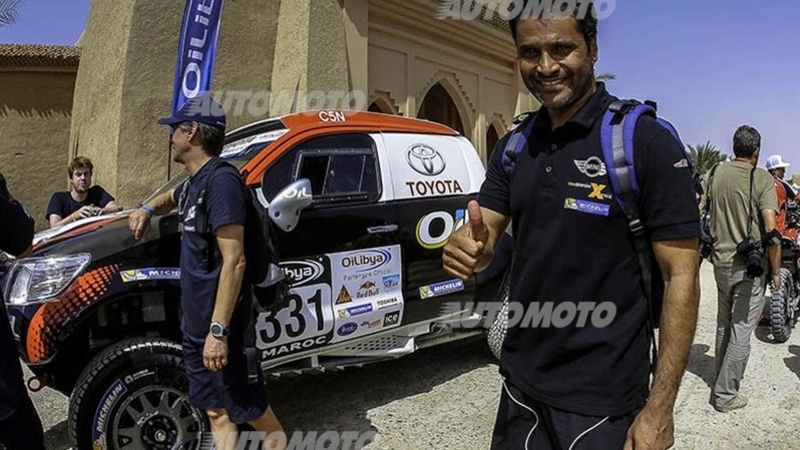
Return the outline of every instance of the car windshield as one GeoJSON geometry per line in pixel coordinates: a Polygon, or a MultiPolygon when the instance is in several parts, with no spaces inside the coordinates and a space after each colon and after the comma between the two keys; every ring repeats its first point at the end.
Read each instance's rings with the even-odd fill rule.
{"type": "MultiPolygon", "coordinates": [[[[225,144],[220,157],[229,162],[239,169],[256,154],[262,149],[279,138],[284,134],[290,130],[282,129],[280,130],[274,130],[234,140],[225,144]]],[[[144,201],[146,203],[162,194],[175,188],[188,178],[189,173],[183,172],[168,181],[158,189],[144,201]]]]}

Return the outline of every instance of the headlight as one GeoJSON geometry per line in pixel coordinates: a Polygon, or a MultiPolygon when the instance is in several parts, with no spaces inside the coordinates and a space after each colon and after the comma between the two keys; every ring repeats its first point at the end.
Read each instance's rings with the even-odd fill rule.
{"type": "Polygon", "coordinates": [[[72,255],[60,256],[25,258],[17,261],[12,267],[7,277],[4,292],[7,304],[22,306],[56,299],[61,294],[68,288],[79,274],[87,267],[91,260],[91,255],[87,253],[81,253],[72,255]]]}

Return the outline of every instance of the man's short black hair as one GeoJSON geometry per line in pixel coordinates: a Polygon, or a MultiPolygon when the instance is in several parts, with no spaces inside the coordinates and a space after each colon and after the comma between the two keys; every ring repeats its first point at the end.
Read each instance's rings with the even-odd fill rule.
{"type": "MultiPolygon", "coordinates": [[[[198,136],[200,141],[200,145],[204,148],[205,152],[211,156],[220,156],[223,150],[225,135],[225,129],[221,127],[215,126],[200,122],[195,122],[198,127],[198,136]]],[[[180,124],[180,127],[186,132],[190,132],[192,128],[192,122],[187,121],[180,124]]]]}
{"type": "Polygon", "coordinates": [[[761,148],[761,135],[756,129],[748,125],[741,125],[736,131],[733,138],[733,149],[735,157],[750,157],[761,148]]]}
{"type": "MultiPolygon", "coordinates": [[[[598,25],[597,12],[595,8],[594,1],[590,0],[578,0],[572,15],[576,20],[579,28],[588,47],[594,38],[596,38],[598,25]],[[578,13],[582,10],[585,11],[584,17],[578,17],[578,13]],[[588,1],[588,7],[582,6],[588,1]]],[[[509,24],[512,36],[515,42],[517,41],[516,31],[517,27],[517,22],[528,12],[537,10],[536,5],[529,5],[533,2],[540,2],[544,0],[525,0],[521,13],[515,15],[509,19],[509,24]]]]}

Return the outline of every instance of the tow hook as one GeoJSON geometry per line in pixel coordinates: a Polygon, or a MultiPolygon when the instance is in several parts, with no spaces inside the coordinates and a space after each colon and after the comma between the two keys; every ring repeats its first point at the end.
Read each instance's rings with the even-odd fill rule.
{"type": "Polygon", "coordinates": [[[32,392],[38,392],[48,385],[48,381],[46,376],[31,376],[27,381],[27,388],[32,392]]]}

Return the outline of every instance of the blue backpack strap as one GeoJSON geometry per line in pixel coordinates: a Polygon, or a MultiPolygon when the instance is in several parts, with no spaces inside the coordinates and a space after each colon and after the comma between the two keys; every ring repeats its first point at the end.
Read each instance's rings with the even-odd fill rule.
{"type": "Polygon", "coordinates": [[[510,136],[503,151],[501,162],[502,167],[507,177],[510,178],[515,168],[517,157],[522,150],[527,146],[527,138],[530,134],[536,116],[535,111],[527,115],[517,127],[512,131],[510,136]]]}
{"type": "Polygon", "coordinates": [[[634,133],[638,119],[644,114],[651,114],[655,119],[655,110],[652,106],[629,100],[615,100],[609,107],[603,118],[601,129],[601,147],[613,193],[626,216],[629,228],[634,237],[634,244],[642,278],[642,285],[647,301],[647,321],[652,347],[652,370],[654,370],[658,352],[654,329],[658,326],[660,302],[657,306],[654,297],[652,264],[654,259],[644,234],[645,229],[640,217],[639,197],[640,189],[635,172],[634,147],[634,133]]]}
{"type": "Polygon", "coordinates": [[[634,149],[634,133],[638,119],[644,114],[649,114],[655,117],[655,111],[651,106],[628,100],[619,100],[612,102],[604,116],[601,128],[601,146],[612,189],[616,196],[618,202],[628,218],[629,226],[636,237],[644,233],[644,227],[640,220],[638,203],[640,190],[635,172],[634,149]]]}

